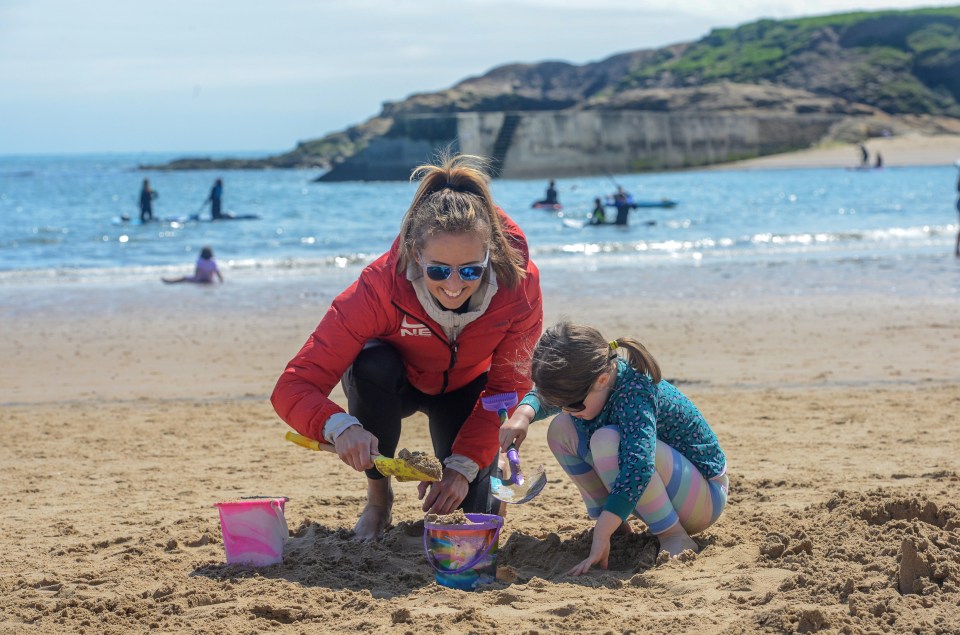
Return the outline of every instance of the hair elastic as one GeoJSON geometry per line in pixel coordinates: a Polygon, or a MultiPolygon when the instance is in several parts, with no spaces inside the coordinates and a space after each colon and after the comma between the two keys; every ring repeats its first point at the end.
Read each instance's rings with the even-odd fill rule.
{"type": "Polygon", "coordinates": [[[617,340],[613,340],[609,342],[609,345],[610,349],[615,351],[618,347],[619,346],[617,340]]]}

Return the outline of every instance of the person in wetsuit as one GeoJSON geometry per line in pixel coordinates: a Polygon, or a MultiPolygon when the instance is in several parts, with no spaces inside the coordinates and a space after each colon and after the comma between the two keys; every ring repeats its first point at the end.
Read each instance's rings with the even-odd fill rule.
{"type": "Polygon", "coordinates": [[[143,224],[153,220],[152,201],[159,196],[151,187],[148,179],[144,179],[143,182],[139,200],[140,212],[140,219],[143,224]]]}
{"type": "Polygon", "coordinates": [[[208,198],[206,202],[211,203],[211,208],[212,220],[217,220],[223,218],[222,209],[223,183],[221,178],[217,178],[208,198]]]}

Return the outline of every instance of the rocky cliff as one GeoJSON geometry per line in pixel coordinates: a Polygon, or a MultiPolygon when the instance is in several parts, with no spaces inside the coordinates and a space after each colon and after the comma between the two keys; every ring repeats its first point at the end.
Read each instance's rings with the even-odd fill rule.
{"type": "Polygon", "coordinates": [[[830,140],[855,141],[876,134],[896,134],[902,131],[953,132],[960,113],[960,8],[842,14],[785,21],[763,20],[731,29],[718,29],[696,42],[619,54],[595,63],[576,65],[558,62],[505,65],[441,91],[411,95],[402,101],[385,103],[381,113],[362,124],[298,146],[287,154],[256,161],[183,160],[162,167],[329,167],[325,180],[405,178],[413,164],[429,159],[439,146],[451,144],[464,151],[480,151],[494,157],[504,176],[547,176],[604,169],[659,169],[718,162],[788,150],[830,140]]]}

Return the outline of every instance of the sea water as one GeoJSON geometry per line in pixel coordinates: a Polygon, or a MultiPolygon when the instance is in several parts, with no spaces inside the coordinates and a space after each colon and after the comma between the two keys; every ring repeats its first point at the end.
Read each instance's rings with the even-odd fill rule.
{"type": "MultiPolygon", "coordinates": [[[[868,291],[887,294],[953,296],[960,288],[953,248],[957,230],[956,189],[957,170],[952,165],[859,171],[839,169],[707,170],[557,179],[562,213],[531,209],[531,203],[544,195],[544,180],[493,180],[492,189],[495,199],[526,233],[534,261],[542,268],[544,290],[570,291],[571,280],[585,297],[623,292],[667,298],[756,297],[768,294],[850,293],[868,291]],[[578,225],[592,210],[594,198],[608,196],[620,185],[641,201],[675,200],[676,207],[633,210],[627,227],[578,225]]],[[[159,155],[0,156],[0,292],[56,285],[82,298],[84,288],[150,283],[152,289],[161,275],[189,273],[202,246],[210,245],[228,280],[257,287],[292,278],[325,280],[334,286],[349,283],[361,267],[389,248],[417,185],[408,182],[318,183],[316,170],[185,171],[181,172],[141,171],[136,167],[173,158],[159,155]],[[224,178],[224,210],[260,216],[257,220],[204,222],[183,219],[195,215],[210,218],[205,202],[215,178],[224,178]],[[171,220],[143,225],[122,218],[138,219],[138,194],[145,177],[160,196],[154,203],[154,216],[171,220]]]]}

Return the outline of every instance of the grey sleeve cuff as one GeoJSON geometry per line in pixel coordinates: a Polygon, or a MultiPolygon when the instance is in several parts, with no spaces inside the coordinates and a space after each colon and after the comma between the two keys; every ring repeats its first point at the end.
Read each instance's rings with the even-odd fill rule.
{"type": "Polygon", "coordinates": [[[444,466],[460,473],[470,482],[474,481],[479,471],[479,466],[473,461],[462,455],[453,454],[444,460],[444,466]]]}
{"type": "Polygon", "coordinates": [[[354,425],[361,425],[359,421],[354,417],[346,413],[337,413],[328,418],[323,427],[323,438],[329,443],[333,444],[338,436],[344,432],[348,428],[354,425]]]}

